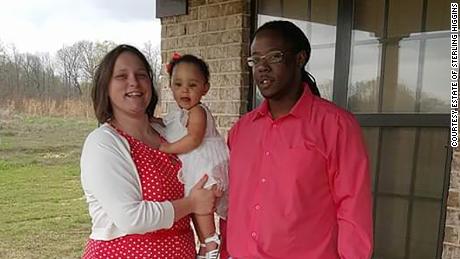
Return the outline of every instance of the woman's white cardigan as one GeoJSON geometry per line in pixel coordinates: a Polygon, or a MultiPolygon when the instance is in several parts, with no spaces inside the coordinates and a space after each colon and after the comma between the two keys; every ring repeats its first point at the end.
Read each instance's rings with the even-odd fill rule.
{"type": "Polygon", "coordinates": [[[130,148],[126,139],[119,135],[117,131],[106,123],[89,134],[84,144],[81,157],[81,181],[89,208],[89,213],[92,220],[92,230],[90,238],[97,240],[111,240],[129,234],[139,234],[172,227],[174,220],[174,209],[170,201],[161,202],[143,201],[139,176],[133,160],[130,154],[130,148]]]}

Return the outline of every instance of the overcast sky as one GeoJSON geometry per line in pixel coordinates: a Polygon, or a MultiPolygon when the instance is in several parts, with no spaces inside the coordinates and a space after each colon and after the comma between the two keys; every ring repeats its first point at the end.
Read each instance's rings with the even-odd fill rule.
{"type": "Polygon", "coordinates": [[[20,52],[48,52],[53,53],[65,44],[69,45],[80,40],[102,41],[109,40],[119,43],[127,43],[141,47],[144,42],[151,41],[153,45],[160,44],[160,21],[155,18],[155,0],[0,0],[0,41],[5,45],[13,43],[20,52]]]}

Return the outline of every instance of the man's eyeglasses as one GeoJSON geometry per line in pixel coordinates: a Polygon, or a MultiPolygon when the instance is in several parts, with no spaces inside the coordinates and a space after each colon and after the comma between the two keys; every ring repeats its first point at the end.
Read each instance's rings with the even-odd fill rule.
{"type": "Polygon", "coordinates": [[[255,55],[247,58],[247,63],[249,67],[253,67],[257,65],[263,60],[270,64],[273,64],[282,62],[285,52],[284,52],[277,50],[276,51],[272,51],[266,54],[261,56],[255,55]]]}

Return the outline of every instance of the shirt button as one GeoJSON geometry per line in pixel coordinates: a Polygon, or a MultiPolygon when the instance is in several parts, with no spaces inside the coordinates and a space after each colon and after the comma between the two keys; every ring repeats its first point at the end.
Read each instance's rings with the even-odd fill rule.
{"type": "Polygon", "coordinates": [[[266,178],[262,178],[261,181],[263,183],[267,182],[266,181],[266,178]]]}
{"type": "Polygon", "coordinates": [[[268,152],[267,150],[265,153],[266,156],[269,156],[270,154],[269,150],[268,152]]]}
{"type": "Polygon", "coordinates": [[[258,203],[255,207],[256,210],[260,210],[261,207],[258,203]]]}
{"type": "Polygon", "coordinates": [[[251,236],[255,241],[257,238],[257,233],[256,232],[252,232],[251,235],[251,236]]]}
{"type": "Polygon", "coordinates": [[[277,128],[277,124],[273,124],[273,128],[277,128]]]}

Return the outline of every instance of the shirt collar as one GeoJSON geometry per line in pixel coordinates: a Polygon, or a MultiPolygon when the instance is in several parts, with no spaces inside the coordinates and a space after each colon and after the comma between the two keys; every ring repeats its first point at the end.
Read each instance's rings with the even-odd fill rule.
{"type": "MultiPolygon", "coordinates": [[[[304,90],[301,96],[295,105],[291,109],[288,115],[291,115],[297,118],[300,118],[309,115],[314,97],[310,89],[310,88],[305,81],[302,85],[304,90]]],[[[254,121],[260,118],[267,116],[271,116],[269,113],[268,101],[265,99],[262,103],[256,110],[254,115],[252,119],[254,121]]]]}
{"type": "Polygon", "coordinates": [[[266,99],[265,99],[259,107],[257,107],[254,115],[252,120],[254,121],[255,120],[259,118],[264,117],[268,114],[269,110],[268,107],[268,103],[266,99]]]}

